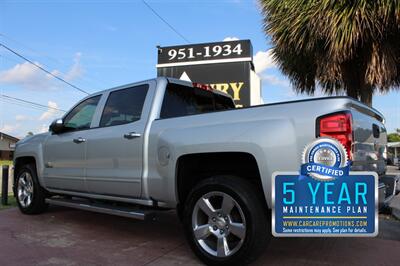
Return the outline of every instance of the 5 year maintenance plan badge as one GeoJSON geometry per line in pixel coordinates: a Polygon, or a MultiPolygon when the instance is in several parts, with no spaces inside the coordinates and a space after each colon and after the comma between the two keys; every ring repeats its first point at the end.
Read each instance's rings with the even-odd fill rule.
{"type": "Polygon", "coordinates": [[[350,172],[351,161],[345,148],[340,142],[332,138],[324,137],[315,140],[306,147],[302,155],[302,163],[300,172],[274,172],[272,179],[272,234],[277,237],[318,237],[341,236],[345,237],[364,236],[375,237],[378,233],[378,175],[374,172],[350,172]]]}

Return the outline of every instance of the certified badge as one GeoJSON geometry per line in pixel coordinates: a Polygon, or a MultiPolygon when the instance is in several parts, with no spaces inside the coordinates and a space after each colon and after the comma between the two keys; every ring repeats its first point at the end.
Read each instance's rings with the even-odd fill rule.
{"type": "Polygon", "coordinates": [[[310,176],[319,181],[329,181],[342,176],[347,176],[349,173],[350,163],[347,156],[347,152],[344,146],[338,141],[332,138],[323,137],[317,139],[305,147],[302,157],[301,176],[310,176]]]}

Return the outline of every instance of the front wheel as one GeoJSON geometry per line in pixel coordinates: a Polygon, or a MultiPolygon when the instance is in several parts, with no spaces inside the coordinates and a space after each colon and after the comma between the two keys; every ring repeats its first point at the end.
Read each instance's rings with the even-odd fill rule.
{"type": "Polygon", "coordinates": [[[242,265],[253,261],[263,250],[268,241],[271,237],[270,230],[270,224],[267,213],[266,206],[258,195],[259,191],[250,183],[238,177],[220,176],[205,180],[195,187],[189,195],[185,206],[184,215],[184,223],[186,235],[191,247],[198,257],[204,262],[209,265],[242,265]]]}
{"type": "Polygon", "coordinates": [[[16,183],[16,197],[19,208],[23,214],[37,214],[41,213],[46,210],[47,206],[45,199],[45,191],[40,185],[38,181],[35,166],[31,163],[20,168],[17,174],[16,183]]]}

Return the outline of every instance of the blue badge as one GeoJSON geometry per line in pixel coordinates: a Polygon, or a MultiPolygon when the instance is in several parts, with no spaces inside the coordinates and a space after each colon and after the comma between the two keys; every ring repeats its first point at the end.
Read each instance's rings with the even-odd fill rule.
{"type": "Polygon", "coordinates": [[[347,152],[344,146],[337,140],[330,138],[322,137],[324,138],[319,138],[306,146],[302,156],[302,163],[300,171],[300,178],[304,178],[304,176],[309,176],[319,181],[329,181],[344,176],[348,176],[351,162],[348,159],[347,152]]]}

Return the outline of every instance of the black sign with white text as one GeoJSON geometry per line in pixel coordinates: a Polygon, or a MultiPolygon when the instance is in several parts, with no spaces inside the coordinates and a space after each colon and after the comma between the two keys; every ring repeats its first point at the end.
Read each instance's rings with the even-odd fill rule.
{"type": "Polygon", "coordinates": [[[250,40],[233,41],[209,43],[185,45],[180,46],[158,47],[158,53],[157,76],[165,76],[208,85],[217,90],[227,93],[231,95],[237,107],[245,107],[250,106],[250,76],[252,69],[252,46],[250,40]]]}
{"type": "Polygon", "coordinates": [[[242,40],[238,41],[233,41],[197,44],[165,47],[160,47],[158,51],[158,64],[165,64],[187,62],[201,61],[210,60],[233,59],[247,58],[251,60],[252,54],[252,48],[250,40],[242,40]]]}

